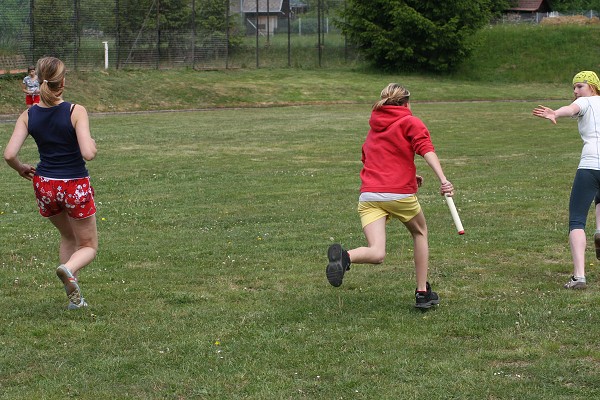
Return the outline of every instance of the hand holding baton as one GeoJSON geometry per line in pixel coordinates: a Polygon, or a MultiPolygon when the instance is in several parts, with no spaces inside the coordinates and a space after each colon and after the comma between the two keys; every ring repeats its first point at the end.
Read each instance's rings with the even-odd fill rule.
{"type": "Polygon", "coordinates": [[[453,200],[452,197],[447,194],[444,195],[449,208],[455,225],[458,233],[459,235],[463,235],[465,232],[463,227],[455,205],[453,200]]]}

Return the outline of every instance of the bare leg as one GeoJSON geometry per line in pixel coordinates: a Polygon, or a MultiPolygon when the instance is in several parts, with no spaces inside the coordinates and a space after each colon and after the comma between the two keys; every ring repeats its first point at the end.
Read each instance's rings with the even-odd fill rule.
{"type": "Polygon", "coordinates": [[[569,234],[569,240],[572,256],[574,267],[574,273],[573,273],[575,277],[585,277],[585,256],[586,240],[585,231],[582,229],[573,229],[569,234]]]}
{"type": "Polygon", "coordinates": [[[417,286],[417,291],[425,291],[428,272],[428,261],[429,257],[428,240],[428,232],[425,218],[422,211],[405,224],[413,238],[414,252],[414,258],[417,286]]]}
{"type": "Polygon", "coordinates": [[[49,218],[50,220],[59,231],[61,236],[59,255],[60,263],[65,265],[70,272],[76,277],[79,270],[92,262],[96,255],[98,246],[98,241],[95,215],[78,221],[67,216],[67,212],[65,212],[49,218]]]}
{"type": "Polygon", "coordinates": [[[348,251],[349,256],[352,263],[361,264],[367,263],[374,264],[379,264],[384,261],[386,253],[386,233],[385,228],[386,222],[386,218],[384,217],[366,225],[363,229],[363,231],[367,241],[367,247],[360,247],[348,251]]]}

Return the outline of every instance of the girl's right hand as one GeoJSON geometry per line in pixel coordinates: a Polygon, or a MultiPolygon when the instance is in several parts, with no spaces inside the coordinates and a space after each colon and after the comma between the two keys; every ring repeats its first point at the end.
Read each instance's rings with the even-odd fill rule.
{"type": "Polygon", "coordinates": [[[31,181],[32,180],[36,170],[35,167],[32,166],[28,164],[22,164],[22,165],[19,171],[18,171],[20,176],[26,179],[31,181]]]}
{"type": "Polygon", "coordinates": [[[556,117],[555,112],[552,108],[546,107],[542,105],[538,105],[533,111],[533,115],[542,118],[548,119],[554,124],[556,124],[556,117]]]}

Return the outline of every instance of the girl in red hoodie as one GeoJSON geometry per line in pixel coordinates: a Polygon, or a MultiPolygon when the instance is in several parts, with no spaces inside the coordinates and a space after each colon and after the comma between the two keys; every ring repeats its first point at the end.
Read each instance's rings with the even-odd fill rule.
{"type": "Polygon", "coordinates": [[[364,264],[362,263],[379,264],[383,262],[386,254],[386,222],[391,218],[397,218],[406,226],[413,238],[417,287],[415,292],[416,308],[429,308],[439,303],[438,293],[433,292],[427,279],[429,254],[426,221],[416,195],[418,188],[422,182],[422,177],[417,175],[414,160],[415,153],[422,156],[440,181],[440,194],[453,196],[453,185],[446,179],[432,143],[428,129],[421,120],[412,114],[409,100],[410,92],[402,86],[391,82],[381,93],[381,100],[374,104],[370,120],[370,129],[362,148],[362,157],[361,184],[358,208],[364,233],[367,240],[367,246],[345,251],[340,244],[332,244],[328,250],[329,263],[326,269],[326,275],[330,284],[337,287],[341,285],[345,272],[350,269],[351,263],[364,264]]]}

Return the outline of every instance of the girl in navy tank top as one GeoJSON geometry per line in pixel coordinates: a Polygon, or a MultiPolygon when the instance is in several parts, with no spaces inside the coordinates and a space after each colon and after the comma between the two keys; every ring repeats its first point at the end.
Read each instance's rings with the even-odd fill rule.
{"type": "Polygon", "coordinates": [[[34,191],[40,214],[50,220],[60,233],[59,264],[56,273],[64,286],[68,300],[68,309],[78,309],[87,306],[78,283],[78,272],[95,259],[98,247],[98,239],[96,223],[94,195],[85,161],[91,161],[96,155],[96,143],[91,136],[87,111],[83,106],[65,102],[62,97],[65,85],[65,64],[55,57],[46,57],[39,60],[36,67],[38,80],[40,84],[40,102],[21,114],[17,121],[12,135],[4,151],[4,160],[22,177],[33,182],[34,191]],[[17,156],[28,135],[35,140],[39,154],[39,163],[35,166],[21,162],[17,156]]]}

